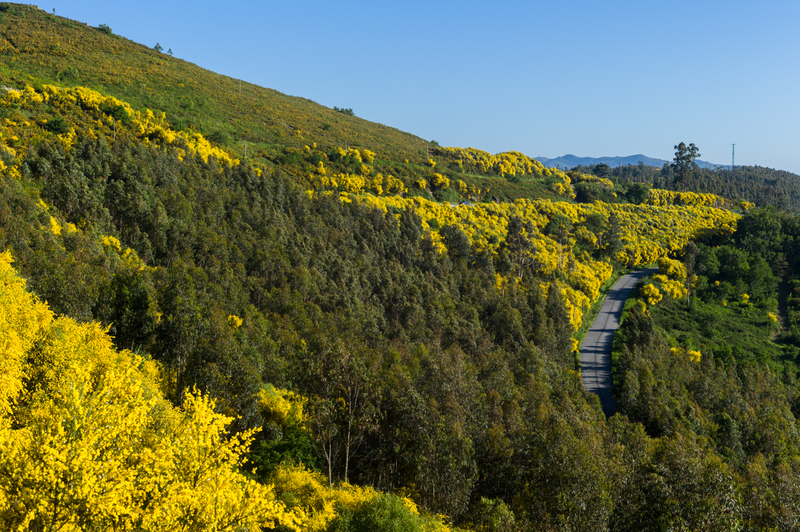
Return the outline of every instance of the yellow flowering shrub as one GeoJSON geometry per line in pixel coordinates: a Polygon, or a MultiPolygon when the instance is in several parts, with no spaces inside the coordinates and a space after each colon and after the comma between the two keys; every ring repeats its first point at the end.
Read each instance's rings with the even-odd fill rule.
{"type": "Polygon", "coordinates": [[[723,207],[725,203],[724,198],[710,193],[681,192],[658,189],[650,189],[646,203],[651,205],[662,206],[675,205],[698,206],[706,206],[723,207]]]}
{"type": "Polygon", "coordinates": [[[19,277],[11,265],[12,259],[10,253],[6,251],[0,254],[0,344],[4,353],[0,360],[0,419],[5,420],[23,387],[23,379],[29,375],[25,368],[26,355],[32,348],[41,331],[50,325],[54,316],[47,307],[31,294],[25,291],[25,280],[19,277]]]}
{"type": "Polygon", "coordinates": [[[237,329],[241,327],[243,323],[243,320],[239,317],[235,315],[232,314],[228,316],[227,321],[229,326],[233,329],[237,329]]]}
{"type": "Polygon", "coordinates": [[[339,159],[345,160],[350,163],[360,165],[363,161],[361,152],[357,149],[353,148],[343,148],[339,147],[335,150],[339,159]]]}
{"type": "Polygon", "coordinates": [[[117,238],[112,236],[104,235],[102,238],[103,245],[116,252],[121,254],[121,244],[117,238]]]}
{"type": "Polygon", "coordinates": [[[130,270],[141,271],[148,267],[146,265],[139,257],[135,250],[130,248],[122,249],[121,244],[117,238],[109,235],[104,235],[101,240],[102,244],[112,252],[118,256],[120,261],[130,270]]]}
{"type": "Polygon", "coordinates": [[[685,280],[687,275],[686,269],[683,263],[677,260],[671,259],[667,257],[662,257],[658,259],[659,271],[660,274],[676,280],[685,280]]]}
{"type": "Polygon", "coordinates": [[[262,485],[239,472],[253,431],[230,437],[225,429],[232,419],[216,413],[213,400],[187,391],[182,409],[176,409],[161,396],[159,371],[155,363],[128,351],[115,351],[111,339],[97,323],[78,323],[66,317],[54,319],[47,306],[25,291],[24,282],[11,267],[10,253],[0,254],[0,339],[5,347],[0,378],[0,526],[4,530],[113,530],[128,531],[256,529],[279,526],[301,531],[298,518],[277,500],[272,487],[262,485]]]}
{"type": "Polygon", "coordinates": [[[624,248],[617,254],[617,260],[628,267],[650,264],[662,257],[677,253],[698,233],[710,230],[723,237],[733,235],[739,215],[728,210],[711,207],[695,206],[620,205],[616,204],[601,207],[617,217],[621,230],[620,239],[624,248]]]}
{"type": "Polygon", "coordinates": [[[684,265],[679,261],[666,257],[662,257],[658,259],[659,269],[659,273],[651,277],[660,284],[663,291],[673,299],[686,297],[687,293],[687,289],[685,285],[687,273],[684,265]]]}
{"type": "Polygon", "coordinates": [[[639,290],[639,294],[648,305],[652,306],[656,304],[662,300],[662,295],[658,288],[652,284],[646,284],[639,290]]]}
{"type": "MultiPolygon", "coordinates": [[[[570,197],[571,193],[571,188],[567,185],[557,182],[552,185],[551,190],[558,195],[570,197]]],[[[572,197],[574,197],[574,193],[572,193],[572,197]]]]}
{"type": "Polygon", "coordinates": [[[372,175],[371,170],[363,171],[367,167],[362,165],[360,174],[340,173],[328,175],[320,160],[317,174],[308,177],[314,190],[322,192],[338,192],[354,194],[368,192],[380,196],[386,194],[392,195],[402,193],[407,190],[402,181],[390,175],[385,177],[380,173],[372,175]]]}
{"type": "Polygon", "coordinates": [[[52,233],[58,236],[60,236],[62,231],[62,228],[58,221],[52,216],[50,216],[50,229],[52,233]]]}
{"type": "Polygon", "coordinates": [[[652,279],[659,282],[663,291],[673,299],[676,299],[686,297],[687,293],[683,282],[673,279],[661,274],[652,275],[652,279]]]}
{"type": "Polygon", "coordinates": [[[392,195],[401,194],[407,191],[407,188],[401,180],[396,178],[392,175],[388,175],[385,179],[383,183],[385,194],[392,195]]]}
{"type": "MultiPolygon", "coordinates": [[[[128,118],[130,129],[137,138],[161,146],[171,146],[177,149],[180,157],[197,156],[206,161],[213,156],[221,163],[229,165],[239,164],[239,160],[232,157],[225,151],[212,145],[204,136],[196,132],[175,131],[171,129],[163,112],[157,115],[148,109],[143,112],[135,110],[128,104],[113,97],[104,95],[97,91],[83,87],[63,88],[45,84],[39,91],[28,85],[22,91],[8,91],[2,100],[3,103],[11,103],[24,107],[45,103],[53,105],[68,104],[78,105],[84,108],[104,113],[110,109],[121,109],[128,118]]],[[[58,136],[65,148],[71,148],[77,137],[75,129],[70,130],[58,136]]],[[[81,133],[97,137],[94,130],[86,130],[81,133]]],[[[108,125],[114,120],[107,115],[108,125]]],[[[31,139],[25,139],[24,148],[31,139]]],[[[5,125],[13,125],[7,120],[5,125]]]]}
{"type": "Polygon", "coordinates": [[[258,396],[258,402],[260,410],[265,421],[271,421],[281,426],[284,426],[293,424],[302,426],[305,421],[305,417],[303,413],[303,409],[308,400],[304,396],[288,390],[275,388],[270,384],[268,384],[260,390],[258,396]]]}
{"type": "Polygon", "coordinates": [[[579,183],[583,182],[590,183],[595,183],[609,189],[613,189],[614,185],[612,181],[608,178],[604,178],[589,174],[584,174],[577,172],[570,172],[569,176],[570,175],[572,183],[579,183]]]}
{"type": "Polygon", "coordinates": [[[353,509],[360,504],[373,498],[377,493],[371,488],[363,488],[346,483],[337,487],[328,486],[328,481],[320,473],[309,471],[301,465],[281,465],[273,474],[270,480],[279,498],[288,501],[288,510],[295,518],[301,530],[312,532],[320,532],[325,530],[332,519],[336,516],[337,508],[347,507],[353,509]]]}
{"type": "Polygon", "coordinates": [[[551,175],[551,170],[544,167],[540,162],[530,158],[523,154],[515,151],[505,152],[494,155],[484,151],[473,148],[443,147],[436,147],[435,153],[451,161],[461,171],[476,171],[482,173],[492,172],[505,176],[526,176],[539,177],[551,175]]]}
{"type": "MultiPolygon", "coordinates": [[[[275,490],[281,500],[285,500],[289,510],[301,529],[310,532],[320,532],[327,530],[332,520],[343,510],[357,510],[366,504],[385,496],[370,487],[360,487],[345,483],[331,487],[321,474],[306,470],[303,466],[281,465],[270,478],[275,490]]],[[[432,532],[448,532],[454,529],[446,524],[444,516],[426,516],[420,520],[424,530],[432,532]]],[[[400,496],[400,501],[407,510],[416,516],[420,515],[416,504],[408,498],[400,496]]]]}
{"type": "Polygon", "coordinates": [[[670,349],[672,357],[684,357],[688,358],[691,362],[698,363],[702,360],[702,355],[700,351],[682,348],[683,347],[674,347],[670,349]]]}
{"type": "Polygon", "coordinates": [[[443,189],[449,187],[450,183],[447,178],[438,173],[434,173],[431,180],[431,183],[434,188],[438,190],[443,189]]]}

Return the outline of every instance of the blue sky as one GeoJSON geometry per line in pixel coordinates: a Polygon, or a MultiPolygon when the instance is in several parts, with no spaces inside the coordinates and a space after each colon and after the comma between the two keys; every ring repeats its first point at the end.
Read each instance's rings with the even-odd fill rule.
{"type": "Polygon", "coordinates": [[[794,1],[609,1],[466,1],[346,2],[304,1],[228,2],[145,0],[130,2],[47,0],[42,9],[95,26],[107,23],[116,34],[153,47],[157,42],[177,56],[207,69],[330,106],[352,108],[357,116],[404,130],[447,146],[475,147],[495,153],[514,149],[532,156],[555,157],[569,153],[590,157],[642,154],[671,161],[677,142],[696,143],[704,161],[730,165],[732,143],[736,143],[736,164],[759,165],[800,173],[800,2],[794,1]]]}

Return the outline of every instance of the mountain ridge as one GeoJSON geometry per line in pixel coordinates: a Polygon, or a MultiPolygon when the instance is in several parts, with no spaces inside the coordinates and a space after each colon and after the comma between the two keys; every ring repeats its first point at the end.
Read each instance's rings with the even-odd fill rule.
{"type": "MultiPolygon", "coordinates": [[[[638,165],[640,161],[647,166],[651,166],[661,168],[664,163],[670,163],[670,161],[650,157],[640,154],[625,156],[579,157],[573,154],[568,154],[555,158],[539,157],[534,157],[548,168],[572,168],[579,165],[588,166],[603,163],[613,167],[631,165],[638,165]]],[[[712,169],[723,166],[704,161],[696,160],[698,167],[712,169]]]]}

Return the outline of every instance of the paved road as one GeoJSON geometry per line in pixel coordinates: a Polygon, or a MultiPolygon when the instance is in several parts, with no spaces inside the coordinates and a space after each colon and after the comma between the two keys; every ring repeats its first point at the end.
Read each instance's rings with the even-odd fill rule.
{"type": "Polygon", "coordinates": [[[614,333],[619,327],[619,321],[626,299],[633,288],[640,279],[657,271],[657,269],[647,269],[625,275],[614,285],[607,295],[594,321],[581,346],[580,354],[582,378],[586,390],[599,395],[603,411],[607,418],[614,414],[616,410],[616,404],[613,394],[613,385],[611,375],[611,350],[614,333]]]}

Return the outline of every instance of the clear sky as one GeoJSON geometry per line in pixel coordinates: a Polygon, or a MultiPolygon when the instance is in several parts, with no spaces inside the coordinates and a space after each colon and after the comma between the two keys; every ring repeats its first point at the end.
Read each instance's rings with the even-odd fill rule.
{"type": "Polygon", "coordinates": [[[404,130],[447,146],[476,147],[493,153],[515,149],[531,156],[555,157],[570,153],[585,157],[643,155],[672,160],[677,142],[696,143],[703,160],[718,164],[731,163],[731,144],[736,143],[736,164],[765,166],[800,173],[800,3],[796,0],[703,0],[647,1],[590,0],[512,1],[302,1],[157,1],[43,0],[42,9],[95,26],[107,23],[116,34],[153,47],[157,42],[177,56],[204,68],[326,105],[353,109],[357,116],[404,130]]]}

